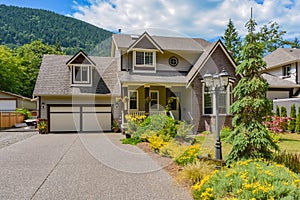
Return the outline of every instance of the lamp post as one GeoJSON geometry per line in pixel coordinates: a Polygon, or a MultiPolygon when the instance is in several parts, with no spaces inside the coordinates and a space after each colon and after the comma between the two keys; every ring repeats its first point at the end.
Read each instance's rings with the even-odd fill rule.
{"type": "Polygon", "coordinates": [[[221,73],[212,75],[213,74],[207,73],[203,76],[203,77],[205,85],[212,91],[214,92],[215,112],[216,135],[215,154],[215,158],[221,160],[222,160],[222,149],[220,137],[219,122],[219,101],[218,99],[220,90],[221,91],[226,91],[226,88],[229,82],[229,74],[224,70],[223,69],[221,73]]]}

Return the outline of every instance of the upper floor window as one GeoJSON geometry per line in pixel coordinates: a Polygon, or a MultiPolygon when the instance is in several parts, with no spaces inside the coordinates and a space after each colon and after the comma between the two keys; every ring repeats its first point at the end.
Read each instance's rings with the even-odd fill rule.
{"type": "Polygon", "coordinates": [[[134,51],[133,56],[133,69],[134,71],[147,72],[155,72],[156,70],[156,63],[155,65],[156,59],[156,52],[150,51],[134,51]]]}
{"type": "Polygon", "coordinates": [[[72,83],[75,84],[79,84],[84,83],[82,84],[87,84],[91,83],[90,74],[91,76],[91,67],[89,66],[83,66],[77,65],[79,66],[73,66],[72,68],[72,72],[73,76],[72,79],[73,79],[72,83]]]}
{"type": "Polygon", "coordinates": [[[153,65],[153,52],[136,52],[136,65],[153,65]]]}
{"type": "Polygon", "coordinates": [[[282,67],[283,75],[284,76],[290,76],[291,70],[291,65],[286,65],[282,67]]]}

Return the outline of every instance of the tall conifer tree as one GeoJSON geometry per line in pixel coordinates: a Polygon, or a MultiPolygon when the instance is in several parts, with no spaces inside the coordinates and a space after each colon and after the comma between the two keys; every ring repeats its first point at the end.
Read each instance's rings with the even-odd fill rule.
{"type": "Polygon", "coordinates": [[[278,147],[273,141],[267,129],[263,124],[264,117],[270,115],[271,111],[271,102],[266,98],[266,94],[268,87],[268,83],[261,76],[261,70],[265,68],[266,64],[262,59],[263,53],[263,44],[256,42],[258,41],[257,34],[254,33],[256,24],[251,15],[250,19],[246,24],[248,31],[242,51],[242,58],[243,62],[237,66],[236,73],[242,77],[233,92],[237,100],[231,105],[231,111],[234,115],[233,122],[234,129],[228,138],[228,141],[233,145],[231,151],[227,157],[227,164],[243,159],[256,158],[271,158],[273,149],[278,149],[278,147]]]}

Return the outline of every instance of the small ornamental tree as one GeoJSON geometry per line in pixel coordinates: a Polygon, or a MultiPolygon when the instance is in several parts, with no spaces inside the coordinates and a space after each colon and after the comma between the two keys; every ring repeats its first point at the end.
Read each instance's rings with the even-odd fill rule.
{"type": "Polygon", "coordinates": [[[282,106],[281,109],[280,116],[283,117],[287,117],[287,112],[286,107],[282,106]]]}
{"type": "Polygon", "coordinates": [[[280,117],[280,109],[278,105],[276,105],[276,114],[275,112],[276,117],[280,117]]]}
{"type": "Polygon", "coordinates": [[[295,127],[295,133],[300,133],[300,107],[298,107],[298,113],[296,118],[295,127]]]}
{"type": "Polygon", "coordinates": [[[296,114],[296,109],[295,104],[292,104],[291,106],[290,115],[290,119],[288,123],[288,129],[290,132],[294,132],[295,130],[296,114]]]}
{"type": "Polygon", "coordinates": [[[268,83],[261,76],[261,70],[265,69],[266,63],[262,60],[263,48],[263,44],[257,42],[257,34],[254,33],[256,22],[251,18],[246,24],[248,31],[248,33],[244,41],[244,45],[242,51],[242,56],[243,62],[237,66],[236,73],[241,76],[241,78],[233,92],[237,100],[232,105],[230,109],[234,116],[232,123],[234,128],[233,132],[228,136],[228,142],[232,144],[232,148],[226,159],[228,165],[237,160],[255,158],[262,158],[271,159],[273,150],[278,150],[278,146],[274,142],[271,137],[268,130],[263,123],[265,116],[271,115],[271,102],[266,97],[266,93],[268,89],[268,83]]]}

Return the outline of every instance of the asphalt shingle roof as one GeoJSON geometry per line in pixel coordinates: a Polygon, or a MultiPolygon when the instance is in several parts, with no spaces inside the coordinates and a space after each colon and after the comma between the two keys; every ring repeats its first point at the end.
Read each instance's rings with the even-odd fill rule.
{"type": "Polygon", "coordinates": [[[118,95],[120,92],[116,85],[118,84],[117,75],[116,63],[114,58],[100,57],[96,57],[90,56],[89,58],[96,64],[93,72],[92,83],[92,87],[79,87],[71,86],[71,72],[70,68],[65,63],[70,60],[73,56],[59,55],[45,55],[42,62],[37,80],[34,91],[34,96],[47,95],[71,95],[75,93],[78,94],[114,94],[118,95]]]}
{"type": "Polygon", "coordinates": [[[300,49],[290,48],[279,48],[277,49],[265,57],[264,56],[264,60],[267,64],[267,68],[271,68],[287,64],[298,61],[300,60],[300,49]]]}
{"type": "Polygon", "coordinates": [[[263,73],[261,76],[269,83],[269,87],[272,88],[300,88],[300,85],[296,84],[291,81],[282,79],[278,77],[267,73],[263,73]]]}
{"type": "MultiPolygon", "coordinates": [[[[194,38],[176,37],[156,36],[151,36],[154,41],[164,50],[173,50],[194,51],[203,51],[206,46],[210,44],[210,42],[200,38],[194,38]]],[[[122,48],[126,48],[126,49],[132,45],[138,38],[128,34],[116,34],[114,35],[113,36],[113,40],[114,40],[117,47],[122,48]]]]}

